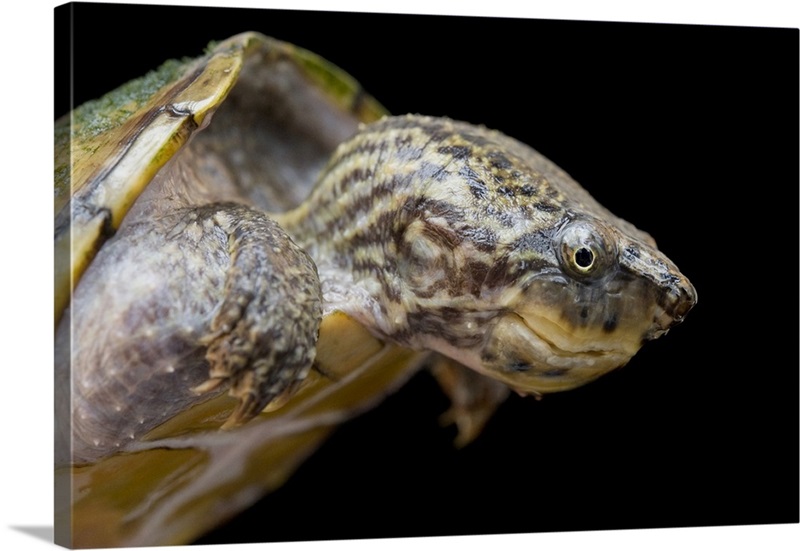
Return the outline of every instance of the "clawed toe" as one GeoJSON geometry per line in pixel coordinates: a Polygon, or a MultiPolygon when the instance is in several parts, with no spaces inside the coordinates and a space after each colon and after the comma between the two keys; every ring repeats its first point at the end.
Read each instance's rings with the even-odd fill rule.
{"type": "Polygon", "coordinates": [[[260,212],[236,204],[220,204],[207,209],[208,218],[226,234],[230,261],[219,303],[199,343],[206,348],[205,358],[208,363],[208,380],[195,388],[195,392],[208,392],[227,384],[231,396],[238,399],[239,403],[222,428],[228,429],[244,424],[259,414],[268,404],[281,403],[307,374],[314,359],[321,315],[321,291],[316,268],[308,255],[273,221],[260,212]]]}
{"type": "Polygon", "coordinates": [[[198,395],[206,394],[215,390],[224,382],[224,378],[210,378],[204,382],[192,388],[192,392],[198,395]]]}
{"type": "Polygon", "coordinates": [[[239,403],[234,411],[223,424],[221,427],[225,431],[243,425],[255,417],[262,409],[259,405],[255,395],[252,392],[239,396],[239,403]]]}

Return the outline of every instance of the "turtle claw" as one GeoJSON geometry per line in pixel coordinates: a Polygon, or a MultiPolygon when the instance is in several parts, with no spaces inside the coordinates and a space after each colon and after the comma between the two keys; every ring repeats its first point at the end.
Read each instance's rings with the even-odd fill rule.
{"type": "Polygon", "coordinates": [[[227,234],[230,261],[219,307],[200,343],[207,347],[205,356],[209,366],[209,380],[197,387],[201,391],[217,389],[223,382],[230,382],[229,394],[240,401],[222,428],[229,429],[245,423],[255,417],[268,405],[296,388],[298,382],[305,378],[313,363],[321,315],[321,294],[316,268],[306,253],[294,244],[281,227],[263,214],[240,205],[222,204],[206,208],[206,216],[227,234]]]}
{"type": "Polygon", "coordinates": [[[239,403],[234,411],[223,424],[221,427],[222,430],[229,430],[245,424],[257,415],[262,408],[258,407],[258,401],[253,393],[247,393],[239,397],[239,403]]]}
{"type": "MultiPolygon", "coordinates": [[[[286,404],[300,385],[299,378],[289,382],[286,388],[281,393],[269,392],[264,395],[255,384],[253,373],[249,372],[232,385],[229,393],[232,397],[240,399],[238,405],[221,427],[222,430],[229,430],[245,424],[262,412],[277,410],[286,404]]],[[[206,384],[215,380],[208,380],[206,384]]],[[[215,383],[214,387],[219,386],[215,383]]]]}
{"type": "MultiPolygon", "coordinates": [[[[242,425],[253,419],[267,406],[296,387],[295,383],[305,377],[313,361],[313,342],[308,342],[309,338],[315,338],[315,333],[310,336],[301,332],[293,332],[282,327],[282,319],[263,315],[266,306],[258,301],[250,301],[251,308],[235,308],[241,317],[235,320],[231,313],[231,309],[223,307],[216,319],[212,321],[212,332],[203,339],[207,345],[206,358],[209,364],[209,379],[195,388],[196,392],[210,392],[229,382],[229,394],[240,402],[221,428],[227,430],[242,425]]],[[[237,298],[229,296],[226,303],[237,298]]]]}
{"type": "Polygon", "coordinates": [[[210,378],[204,382],[192,388],[191,390],[194,394],[199,395],[206,394],[215,390],[223,383],[224,379],[218,378],[210,378]]]}

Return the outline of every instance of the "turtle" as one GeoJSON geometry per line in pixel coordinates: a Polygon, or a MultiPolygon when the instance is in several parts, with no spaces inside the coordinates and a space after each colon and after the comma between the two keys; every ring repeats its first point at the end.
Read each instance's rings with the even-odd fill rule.
{"type": "Polygon", "coordinates": [[[447,417],[458,426],[457,445],[469,444],[510,391],[534,396],[576,388],[626,364],[646,341],[658,338],[682,321],[697,301],[696,289],[645,233],[605,209],[565,172],[526,144],[478,124],[416,114],[392,116],[351,77],[312,52],[251,31],[214,44],[198,59],[168,62],[154,72],[80,108],[56,125],[55,287],[57,539],[74,547],[187,543],[282,483],[337,425],[377,403],[420,369],[430,368],[453,403],[447,417]]]}

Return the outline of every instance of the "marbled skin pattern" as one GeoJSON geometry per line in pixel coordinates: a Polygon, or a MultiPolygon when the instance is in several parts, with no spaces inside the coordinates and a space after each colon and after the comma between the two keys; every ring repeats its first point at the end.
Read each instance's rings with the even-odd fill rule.
{"type": "Polygon", "coordinates": [[[572,389],[626,363],[646,340],[658,337],[683,318],[696,301],[695,289],[644,233],[610,213],[558,167],[524,144],[486,128],[439,118],[406,116],[387,118],[366,127],[337,149],[308,199],[291,212],[265,214],[229,190],[216,189],[191,167],[180,167],[174,180],[152,184],[134,207],[140,222],[127,224],[100,252],[78,287],[73,300],[73,461],[91,461],[115,451],[198,399],[197,393],[228,388],[242,403],[228,424],[246,422],[277,396],[290,391],[312,368],[320,316],[337,309],[346,312],[382,339],[416,349],[438,352],[526,394],[572,389]]]}
{"type": "Polygon", "coordinates": [[[409,116],[388,118],[367,127],[337,150],[308,201],[281,219],[282,226],[312,255],[319,269],[328,308],[344,309],[384,338],[407,346],[438,350],[486,374],[498,377],[523,392],[543,392],[574,387],[626,362],[645,340],[657,337],[683,318],[697,298],[693,287],[645,233],[609,212],[557,166],[524,144],[493,130],[440,118],[409,116]],[[590,267],[576,266],[574,254],[591,254],[590,267]]]}

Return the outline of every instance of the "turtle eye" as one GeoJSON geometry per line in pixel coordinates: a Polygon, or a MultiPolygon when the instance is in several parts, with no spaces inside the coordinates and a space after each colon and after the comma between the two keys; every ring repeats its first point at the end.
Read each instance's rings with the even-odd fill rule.
{"type": "Polygon", "coordinates": [[[613,256],[613,251],[608,239],[603,235],[602,231],[595,227],[587,221],[580,220],[572,223],[565,227],[560,233],[560,260],[564,270],[575,277],[582,278],[601,274],[610,263],[613,256]]]}

